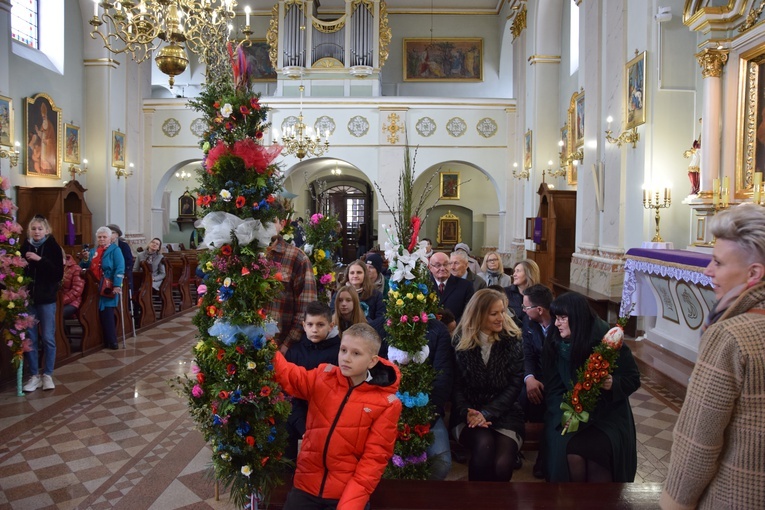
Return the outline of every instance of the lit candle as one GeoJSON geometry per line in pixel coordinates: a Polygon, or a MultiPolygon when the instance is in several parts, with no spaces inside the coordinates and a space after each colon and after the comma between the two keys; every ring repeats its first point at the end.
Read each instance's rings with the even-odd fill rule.
{"type": "Polygon", "coordinates": [[[610,132],[611,128],[611,124],[613,121],[613,117],[609,115],[606,120],[608,125],[608,129],[610,132]]]}
{"type": "Polygon", "coordinates": [[[754,175],[754,179],[753,190],[754,188],[753,201],[754,203],[759,204],[761,195],[762,181],[763,176],[762,172],[756,172],[754,175]]]}
{"type": "Polygon", "coordinates": [[[21,142],[17,141],[15,143],[15,149],[14,149],[16,154],[19,154],[20,152],[20,143],[21,142]]]}
{"type": "Polygon", "coordinates": [[[94,0],[94,17],[97,17],[98,15],[98,0],[94,0]]]}
{"type": "Polygon", "coordinates": [[[723,182],[723,189],[724,189],[726,193],[729,188],[729,177],[727,176],[725,176],[723,182]]]}
{"type": "Polygon", "coordinates": [[[648,190],[646,188],[644,184],[643,189],[643,200],[644,204],[647,203],[648,190]]]}
{"type": "Polygon", "coordinates": [[[246,19],[246,25],[249,26],[250,24],[250,14],[251,10],[249,6],[245,6],[244,11],[245,9],[246,19]]]}
{"type": "Polygon", "coordinates": [[[671,201],[671,188],[669,187],[667,187],[667,200],[670,201],[671,201]]]}

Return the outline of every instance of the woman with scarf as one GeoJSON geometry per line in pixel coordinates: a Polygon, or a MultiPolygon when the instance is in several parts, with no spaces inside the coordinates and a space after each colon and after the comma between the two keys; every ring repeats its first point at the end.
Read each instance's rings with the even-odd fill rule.
{"type": "Polygon", "coordinates": [[[28,331],[32,349],[24,354],[32,376],[23,388],[24,391],[31,392],[41,387],[45,390],[51,390],[55,388],[52,377],[56,356],[55,330],[56,322],[56,299],[64,268],[62,250],[51,233],[50,225],[44,217],[37,215],[29,223],[26,240],[21,249],[21,255],[28,263],[24,273],[31,279],[28,289],[31,302],[27,311],[38,321],[42,336],[42,347],[44,355],[43,372],[42,377],[38,374],[39,370],[38,349],[39,351],[38,323],[28,331]]]}
{"type": "Polygon", "coordinates": [[[104,346],[114,350],[118,349],[116,329],[116,320],[115,309],[119,304],[122,288],[122,282],[125,271],[125,262],[121,251],[116,242],[112,242],[112,230],[104,225],[98,229],[96,233],[97,246],[81,253],[84,260],[80,263],[81,267],[88,269],[99,282],[99,317],[103,332],[103,340],[104,346]],[[101,290],[108,286],[109,281],[112,285],[112,292],[101,290]]]}
{"type": "Polygon", "coordinates": [[[505,274],[502,262],[500,256],[495,252],[489,252],[485,257],[479,275],[486,281],[487,286],[498,285],[502,287],[508,287],[512,284],[512,280],[510,276],[505,274]]]}
{"type": "Polygon", "coordinates": [[[148,245],[146,250],[138,254],[135,263],[134,271],[140,271],[142,262],[147,262],[151,269],[152,275],[152,288],[158,292],[162,282],[166,276],[166,272],[164,264],[162,264],[163,256],[160,252],[162,244],[162,241],[158,238],[153,238],[148,245]]]}
{"type": "Polygon", "coordinates": [[[765,208],[751,203],[745,203],[715,214],[709,228],[716,239],[711,261],[704,272],[711,280],[717,302],[709,314],[699,346],[698,358],[691,375],[681,412],[674,429],[669,470],[660,503],[662,509],[689,508],[712,509],[724,508],[737,509],[763,508],[765,500],[765,435],[761,432],[765,417],[765,303],[765,208]]]}

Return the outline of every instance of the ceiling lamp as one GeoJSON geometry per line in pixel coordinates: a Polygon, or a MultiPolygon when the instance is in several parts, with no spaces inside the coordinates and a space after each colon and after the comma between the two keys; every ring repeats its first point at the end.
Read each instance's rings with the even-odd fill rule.
{"type": "MultiPolygon", "coordinates": [[[[236,0],[124,0],[120,1],[94,0],[94,13],[89,22],[93,27],[91,38],[101,37],[107,50],[115,54],[126,53],[138,64],[149,58],[154,50],[159,50],[155,58],[158,68],[170,77],[169,84],[173,87],[174,77],[184,72],[189,62],[186,48],[197,55],[201,63],[206,65],[207,77],[216,76],[223,67],[228,65],[225,44],[232,28],[229,22],[235,18],[236,0]]],[[[244,31],[248,39],[251,32],[248,25],[244,31]]]]}
{"type": "Polygon", "coordinates": [[[278,140],[278,136],[275,132],[274,143],[279,143],[284,147],[283,154],[287,155],[294,154],[301,162],[306,156],[311,155],[318,157],[324,154],[329,149],[329,131],[326,132],[323,141],[320,133],[314,135],[311,128],[308,128],[303,121],[303,114],[302,105],[304,86],[301,84],[299,88],[300,92],[300,111],[297,122],[292,126],[285,128],[281,141],[278,140]]]}

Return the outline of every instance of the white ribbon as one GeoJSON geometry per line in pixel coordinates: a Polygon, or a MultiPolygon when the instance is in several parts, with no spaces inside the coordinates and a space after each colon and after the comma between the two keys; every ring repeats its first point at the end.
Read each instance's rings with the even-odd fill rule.
{"type": "Polygon", "coordinates": [[[270,244],[271,240],[277,233],[275,224],[271,223],[266,226],[259,220],[253,219],[244,220],[232,214],[220,211],[216,211],[207,214],[199,221],[197,226],[205,230],[203,244],[212,247],[219,247],[232,241],[232,230],[240,245],[247,245],[256,239],[260,248],[265,248],[270,244]]]}

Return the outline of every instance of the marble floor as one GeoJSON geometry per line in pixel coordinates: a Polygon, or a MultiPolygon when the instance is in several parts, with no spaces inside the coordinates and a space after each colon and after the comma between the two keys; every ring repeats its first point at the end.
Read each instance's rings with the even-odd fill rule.
{"type": "MultiPolygon", "coordinates": [[[[207,470],[210,453],[188,415],[185,404],[168,382],[189,369],[195,329],[191,323],[193,311],[153,328],[128,341],[127,349],[103,351],[56,369],[54,377],[57,387],[51,391],[38,390],[24,397],[16,396],[15,388],[5,388],[0,397],[0,509],[156,509],[161,510],[184,509],[232,508],[225,494],[217,502],[207,470]]],[[[636,482],[662,482],[666,476],[672,431],[682,400],[644,376],[642,388],[631,397],[638,433],[638,473],[636,482]]],[[[536,452],[529,452],[523,468],[515,473],[513,481],[536,481],[531,474],[536,452]]],[[[455,463],[449,479],[466,479],[466,466],[455,463]]]]}

